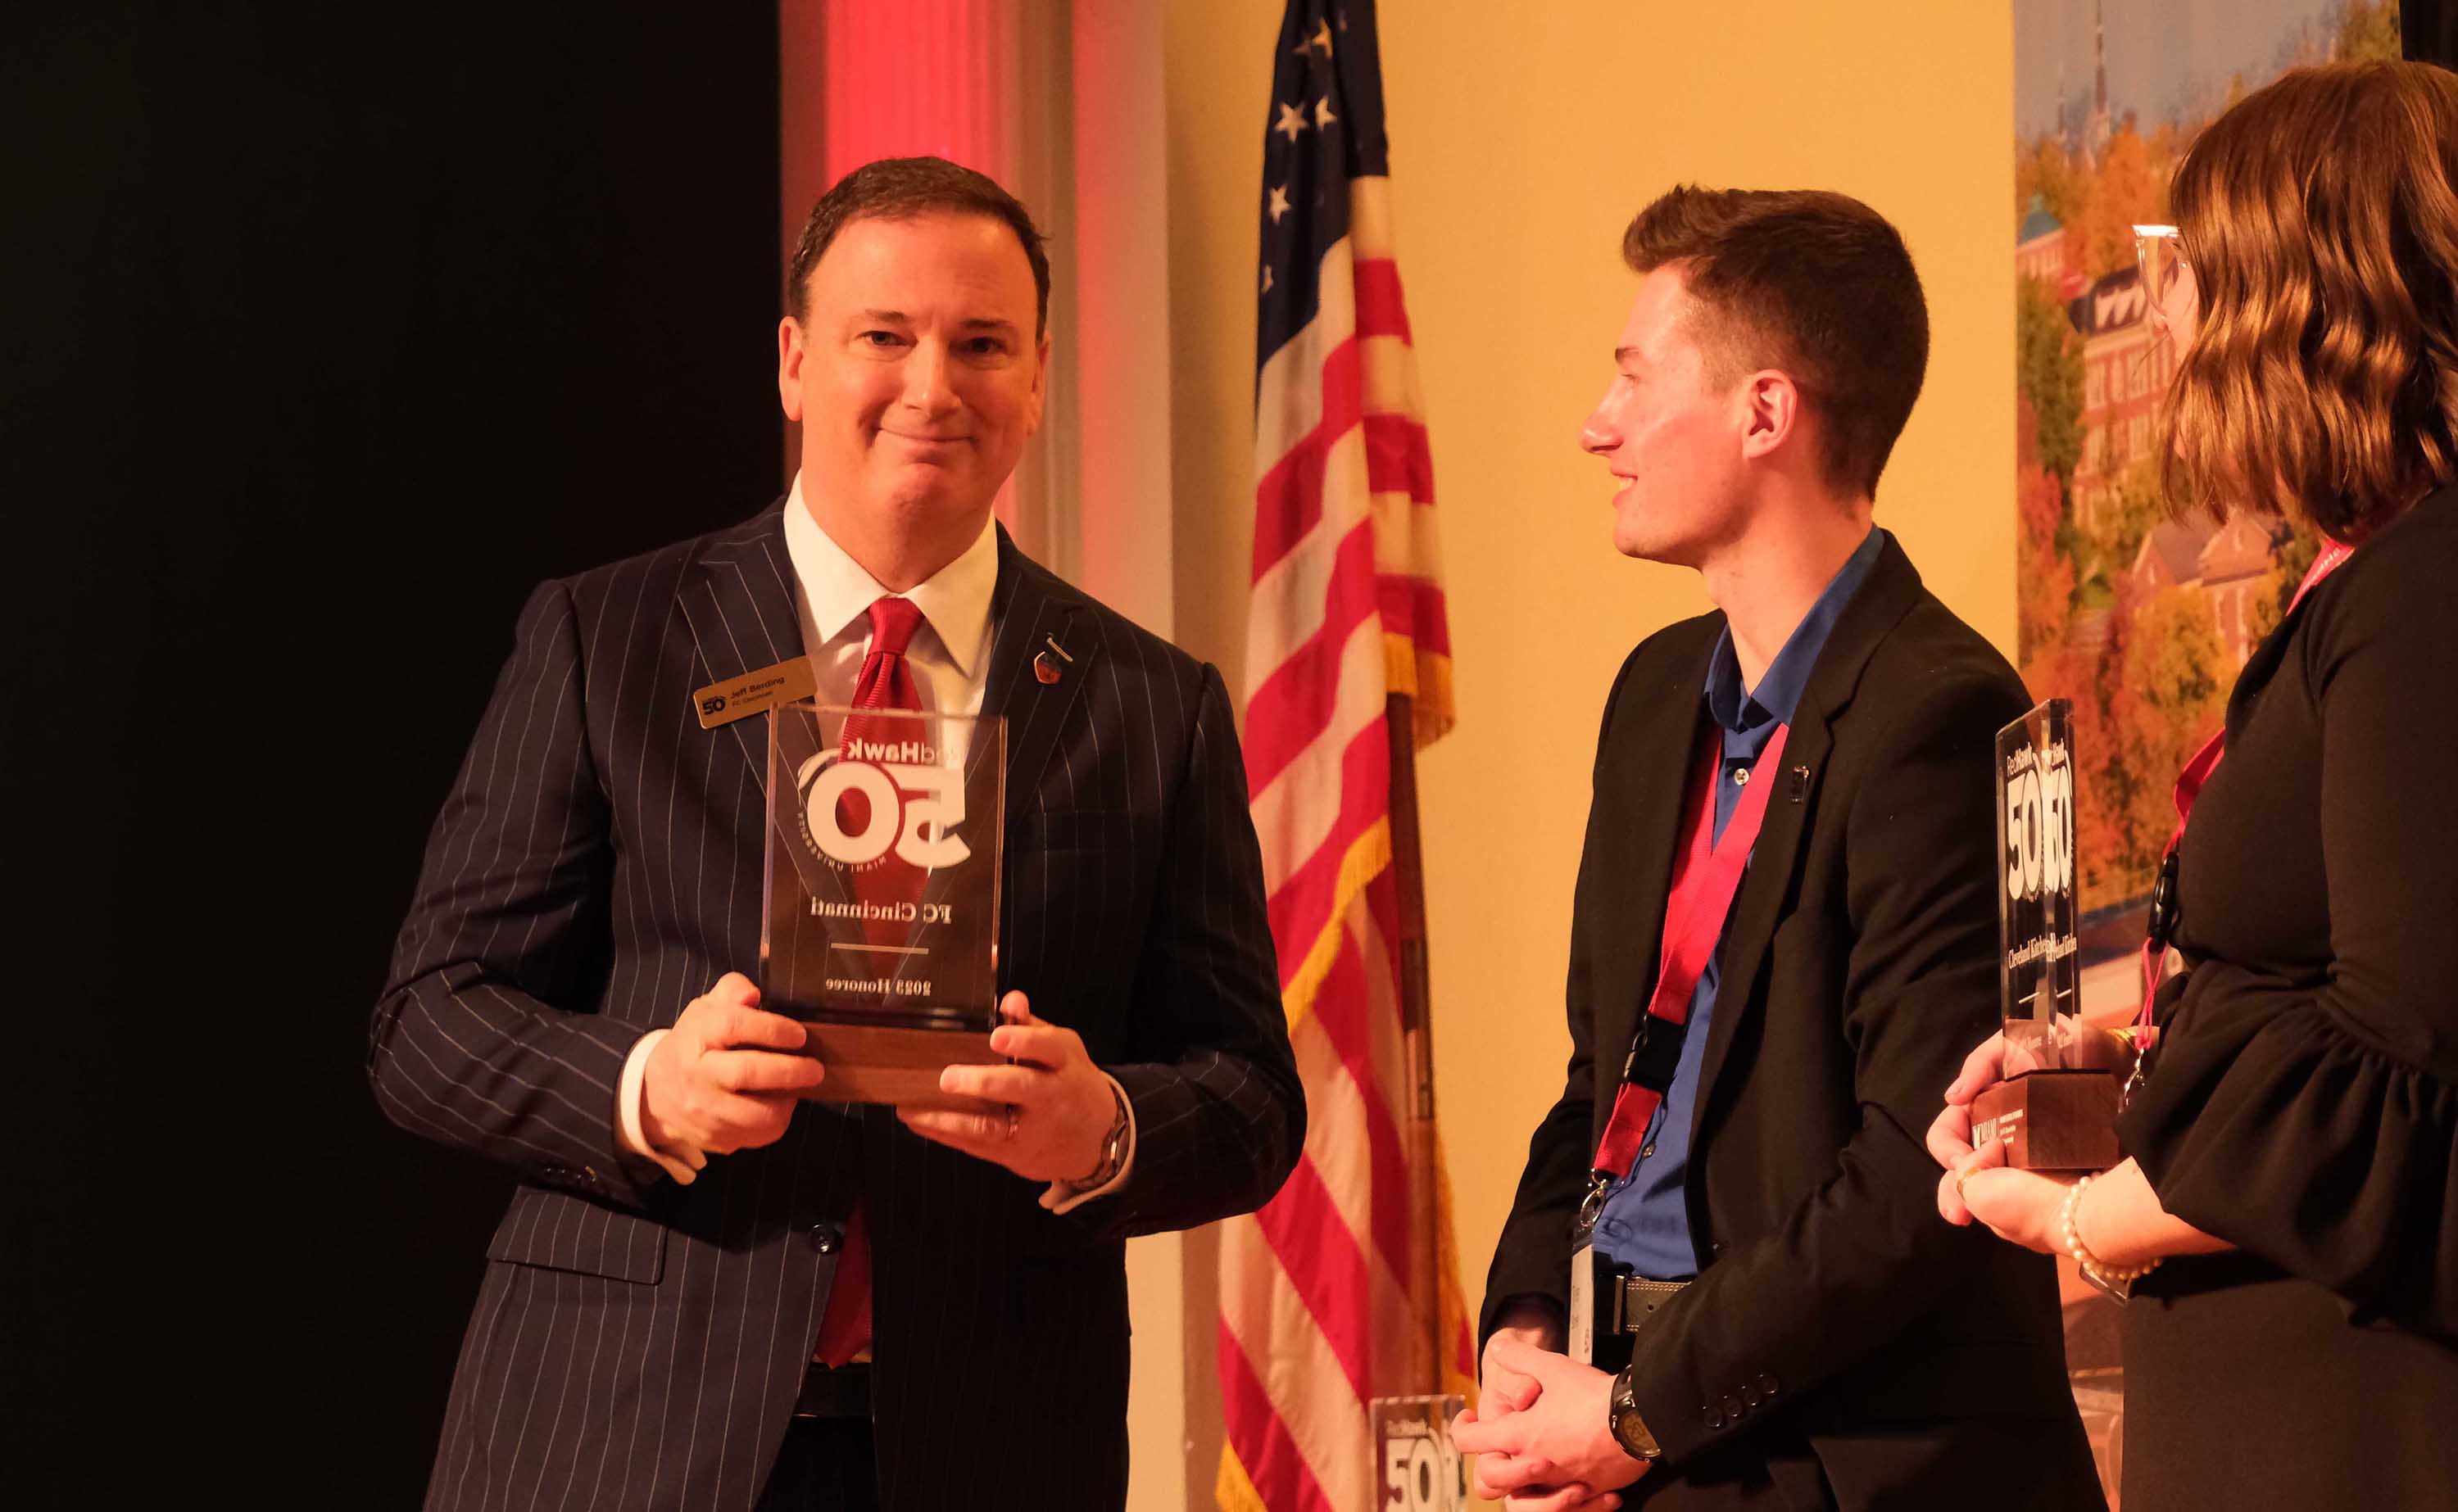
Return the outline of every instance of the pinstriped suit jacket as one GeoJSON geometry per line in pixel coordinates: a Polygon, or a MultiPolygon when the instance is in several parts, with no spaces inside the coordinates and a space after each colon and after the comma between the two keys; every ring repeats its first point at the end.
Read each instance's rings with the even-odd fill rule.
{"type": "Polygon", "coordinates": [[[729,969],[756,975],[762,902],[764,720],[699,730],[691,691],[802,652],[779,506],[744,525],[540,588],[522,612],[515,648],[436,827],[371,1031],[369,1073],[382,1108],[406,1129],[517,1168],[523,1180],[498,1231],[459,1361],[426,1505],[432,1509],[749,1508],[780,1446],[835,1272],[840,1224],[858,1194],[868,1197],[875,1260],[874,1410],[884,1506],[1091,1508],[1123,1503],[1128,1344],[1122,1239],[1254,1209],[1279,1189],[1303,1142],[1304,1108],[1285,1034],[1240,757],[1220,677],[1023,558],[1002,529],[985,709],[1010,721],[999,986],[1028,991],[1038,1014],[1073,1027],[1132,1097],[1139,1137],[1125,1187],[1061,1217],[1038,1207],[1039,1186],[910,1135],[886,1111],[805,1104],[777,1145],[716,1158],[691,1187],[678,1187],[619,1151],[613,1096],[630,1046],[729,969]],[[1046,637],[1074,657],[1054,686],[1030,674],[1046,637]]]}

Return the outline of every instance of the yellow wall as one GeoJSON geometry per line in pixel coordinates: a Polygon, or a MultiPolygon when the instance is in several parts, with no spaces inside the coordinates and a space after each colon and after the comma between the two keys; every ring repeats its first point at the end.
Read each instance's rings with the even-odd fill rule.
{"type": "MultiPolygon", "coordinates": [[[[1620,559],[1610,548],[1604,470],[1574,445],[1635,282],[1618,261],[1619,232],[1642,202],[1675,182],[1838,189],[1864,198],[1902,226],[1928,288],[1934,345],[1926,390],[1882,487],[1877,511],[1945,601],[2010,652],[2013,611],[2010,10],[2000,0],[1895,0],[1885,6],[1779,0],[1753,7],[1618,0],[1383,0],[1381,13],[1400,258],[1420,357],[1444,531],[1460,727],[1422,761],[1440,1106],[1474,1301],[1534,1123],[1557,1089],[1567,1044],[1559,999],[1594,724],[1612,671],[1639,637],[1706,607],[1690,573],[1620,559]]],[[[1178,0],[1167,34],[1177,637],[1239,683],[1248,549],[1253,320],[1261,133],[1280,0],[1178,0]]],[[[1208,1485],[1218,1399],[1196,1397],[1211,1367],[1195,1360],[1190,1373],[1191,1489],[1208,1485]]],[[[1190,1346],[1211,1338],[1209,1285],[1189,1274],[1190,1346]]]]}

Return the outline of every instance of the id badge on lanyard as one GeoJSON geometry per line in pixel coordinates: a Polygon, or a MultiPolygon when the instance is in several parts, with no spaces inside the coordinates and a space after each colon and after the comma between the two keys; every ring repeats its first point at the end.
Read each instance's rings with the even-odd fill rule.
{"type": "Polygon", "coordinates": [[[1591,1234],[1577,1241],[1571,1257],[1570,1312],[1567,1342],[1569,1358],[1582,1365],[1594,1365],[1595,1357],[1594,1325],[1596,1313],[1595,1251],[1591,1234]]]}
{"type": "MultiPolygon", "coordinates": [[[[1635,1167],[1644,1134],[1656,1114],[1677,1067],[1691,998],[1722,932],[1763,819],[1771,780],[1748,786],[1719,839],[1713,832],[1717,784],[1720,777],[1719,738],[1712,726],[1700,742],[1702,770],[1694,787],[1666,911],[1660,974],[1635,1031],[1581,1208],[1572,1227],[1568,1354],[1582,1365],[1594,1363],[1599,1267],[1593,1235],[1611,1189],[1635,1167]]],[[[1753,771],[1777,772],[1789,725],[1778,725],[1754,764],[1753,771]]]]}

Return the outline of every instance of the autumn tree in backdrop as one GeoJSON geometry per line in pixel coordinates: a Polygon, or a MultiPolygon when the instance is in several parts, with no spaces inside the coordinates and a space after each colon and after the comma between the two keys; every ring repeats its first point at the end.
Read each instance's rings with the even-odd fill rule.
{"type": "Polygon", "coordinates": [[[2235,670],[2228,660],[2208,595],[2193,590],[2168,586],[2138,600],[2131,583],[2119,594],[2119,611],[2127,621],[2123,651],[2115,670],[2128,706],[2120,735],[2124,764],[2131,774],[2125,839],[2115,860],[2146,891],[2175,823],[2173,779],[2202,743],[2220,728],[2235,670]]]}
{"type": "Polygon", "coordinates": [[[2037,671],[2039,682],[2027,681],[2035,697],[2067,696],[2073,705],[2073,760],[2077,778],[2076,852],[2080,863],[2077,906],[2087,914],[2128,903],[2140,895],[2129,866],[2127,830],[2138,781],[2125,761],[2125,753],[2117,733],[2127,701],[2120,684],[2107,670],[2120,645],[2112,641],[2095,655],[2072,645],[2047,653],[2037,671]]]}
{"type": "Polygon", "coordinates": [[[2146,535],[2176,513],[2162,482],[2160,466],[2157,458],[2141,458],[2127,466],[2093,523],[2093,540],[2100,554],[2098,566],[2111,578],[2132,568],[2146,535]]]}
{"type": "Polygon", "coordinates": [[[2166,164],[2155,165],[2150,147],[2130,118],[2112,135],[2093,171],[2088,175],[2074,219],[2069,223],[2069,233],[2076,238],[2082,270],[2092,278],[2132,266],[2135,260],[2134,224],[2166,221],[2166,164]]]}
{"type": "Polygon", "coordinates": [[[2083,449],[2083,344],[2061,300],[2039,280],[2023,275],[2017,279],[2017,380],[2019,399],[2030,406],[2035,425],[2037,462],[2057,478],[2061,490],[2068,490],[2083,449]]]}
{"type": "Polygon", "coordinates": [[[2017,496],[2018,657],[2025,666],[2028,683],[2031,662],[2039,652],[2064,646],[2070,630],[2074,586],[2073,562],[2058,549],[2058,533],[2065,517],[2064,493],[2056,475],[2042,464],[2037,442],[2038,419],[2029,398],[2018,394],[2017,496]]]}
{"type": "Polygon", "coordinates": [[[2029,212],[2033,194],[2039,196],[2045,209],[2062,223],[2072,224],[2079,202],[2079,184],[2073,162],[2062,143],[2054,137],[2043,135],[2017,155],[2015,213],[2018,219],[2029,212]]]}

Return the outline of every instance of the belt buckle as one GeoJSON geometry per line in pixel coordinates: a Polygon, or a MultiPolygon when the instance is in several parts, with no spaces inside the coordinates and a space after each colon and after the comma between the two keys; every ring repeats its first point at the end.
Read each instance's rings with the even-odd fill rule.
{"type": "Polygon", "coordinates": [[[1686,1287],[1687,1281],[1665,1281],[1635,1275],[1620,1276],[1614,1290],[1611,1332],[1619,1335],[1635,1335],[1649,1317],[1668,1299],[1686,1287]]]}

